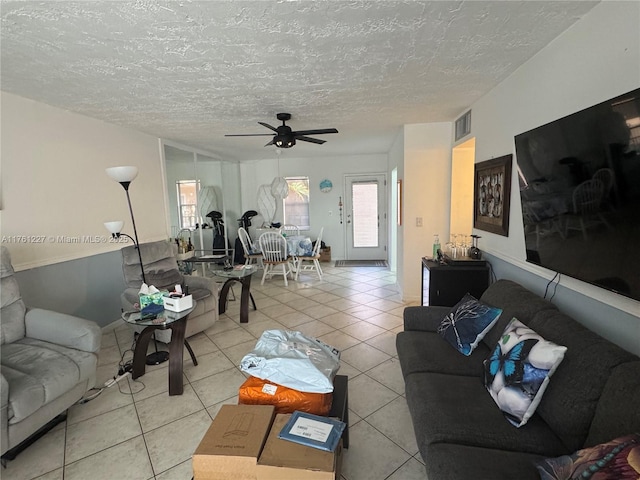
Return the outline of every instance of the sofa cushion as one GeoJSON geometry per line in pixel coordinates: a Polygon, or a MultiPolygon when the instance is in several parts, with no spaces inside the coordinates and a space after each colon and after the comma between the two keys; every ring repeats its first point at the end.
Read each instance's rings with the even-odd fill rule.
{"type": "Polygon", "coordinates": [[[95,374],[97,358],[94,354],[73,349],[42,341],[28,338],[24,338],[19,341],[4,345],[1,351],[2,372],[9,384],[9,423],[14,424],[29,416],[42,406],[48,403],[70,390],[80,382],[88,379],[95,374]]]}
{"type": "Polygon", "coordinates": [[[482,340],[489,348],[493,349],[507,324],[514,317],[519,319],[523,324],[528,325],[533,316],[542,311],[557,311],[556,307],[546,300],[526,289],[522,286],[510,280],[498,280],[491,285],[483,294],[480,299],[483,302],[502,309],[503,311],[499,320],[482,340]]]}
{"type": "Polygon", "coordinates": [[[560,346],[543,338],[531,329],[514,318],[506,327],[500,340],[495,347],[490,356],[484,363],[485,369],[485,385],[495,402],[503,412],[508,421],[517,427],[522,427],[532,415],[539,404],[551,377],[562,360],[566,351],[566,347],[560,346]]]}
{"type": "Polygon", "coordinates": [[[483,373],[482,362],[490,353],[489,349],[481,343],[469,357],[457,354],[452,350],[450,345],[437,333],[412,331],[414,332],[399,332],[396,338],[397,351],[403,353],[399,355],[400,363],[404,378],[413,372],[435,372],[456,375],[464,375],[482,377],[483,373]]]}
{"type": "Polygon", "coordinates": [[[437,443],[426,446],[426,453],[420,452],[425,460],[428,479],[465,480],[541,480],[533,462],[545,458],[539,455],[519,452],[511,452],[459,444],[437,443]]]}
{"type": "Polygon", "coordinates": [[[548,456],[565,454],[570,452],[550,428],[536,415],[530,418],[527,424],[518,429],[509,424],[486,391],[481,378],[424,372],[410,374],[405,380],[405,392],[418,445],[438,443],[453,443],[511,451],[518,451],[548,456]]]}
{"type": "Polygon", "coordinates": [[[470,355],[477,346],[480,341],[497,321],[502,311],[501,309],[484,304],[468,293],[447,313],[438,328],[438,333],[459,352],[466,356],[470,355]]]}
{"type": "Polygon", "coordinates": [[[640,434],[636,433],[614,439],[608,442],[574,452],[573,454],[537,461],[536,465],[542,480],[569,480],[577,478],[588,478],[592,480],[637,480],[640,476],[640,434]]]}
{"type": "Polygon", "coordinates": [[[640,361],[623,364],[613,369],[600,398],[584,446],[592,446],[631,432],[640,432],[640,361]]]}
{"type": "MultiPolygon", "coordinates": [[[[599,336],[568,316],[556,311],[539,312],[532,320],[530,326],[544,338],[567,347],[567,351],[561,364],[548,386],[537,412],[562,439],[571,453],[583,447],[601,395],[615,367],[624,363],[638,360],[638,357],[628,352],[599,336]]],[[[614,437],[607,437],[604,441],[614,437]]]]}

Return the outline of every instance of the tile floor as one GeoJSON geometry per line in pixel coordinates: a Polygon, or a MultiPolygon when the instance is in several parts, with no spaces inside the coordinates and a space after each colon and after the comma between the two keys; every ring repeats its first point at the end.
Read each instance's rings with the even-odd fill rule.
{"type": "MultiPolygon", "coordinates": [[[[151,368],[137,382],[127,379],[86,404],[73,406],[68,413],[68,419],[22,453],[0,473],[2,479],[77,480],[119,479],[148,480],[187,480],[192,478],[191,456],[222,404],[237,403],[237,391],[245,377],[237,367],[242,357],[254,347],[256,340],[265,329],[292,329],[318,338],[342,350],[340,374],[349,375],[350,445],[343,459],[342,480],[426,480],[426,472],[418,451],[404,395],[404,385],[395,348],[395,334],[402,330],[402,314],[404,306],[395,290],[395,276],[384,268],[336,268],[327,264],[322,282],[312,273],[301,275],[298,282],[292,280],[286,288],[278,276],[261,286],[258,274],[251,288],[259,310],[251,310],[249,324],[239,324],[239,302],[230,302],[228,311],[207,331],[189,338],[200,364],[194,367],[185,351],[184,395],[168,397],[167,364],[151,368]]],[[[116,373],[122,354],[128,359],[133,335],[126,325],[116,322],[114,329],[104,332],[99,360],[98,381],[100,385],[116,373]]]]}

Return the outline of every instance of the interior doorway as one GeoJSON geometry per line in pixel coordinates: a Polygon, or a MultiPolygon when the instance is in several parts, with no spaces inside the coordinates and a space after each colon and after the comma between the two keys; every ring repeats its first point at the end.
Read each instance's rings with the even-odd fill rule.
{"type": "MultiPolygon", "coordinates": [[[[468,140],[454,147],[452,151],[452,168],[450,218],[450,234],[467,235],[472,234],[473,224],[474,189],[475,137],[468,140]]],[[[450,239],[441,239],[440,239],[443,244],[450,239]]]]}
{"type": "Polygon", "coordinates": [[[346,260],[387,260],[387,243],[386,174],[353,175],[347,174],[345,178],[345,191],[346,260]]]}

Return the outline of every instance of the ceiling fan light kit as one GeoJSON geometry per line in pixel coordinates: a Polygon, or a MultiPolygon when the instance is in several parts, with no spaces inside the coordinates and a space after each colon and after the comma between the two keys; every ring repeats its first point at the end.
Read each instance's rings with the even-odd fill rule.
{"type": "Polygon", "coordinates": [[[266,136],[271,135],[274,137],[264,146],[274,145],[279,148],[290,148],[296,145],[297,140],[318,144],[322,144],[327,141],[309,137],[308,135],[314,135],[334,133],[339,133],[336,128],[292,131],[291,127],[287,126],[285,122],[291,119],[291,114],[287,113],[277,113],[277,119],[282,121],[282,125],[277,128],[263,122],[257,122],[261,125],[271,130],[276,133],[254,134],[230,134],[224,135],[229,137],[234,136],[266,136]]]}

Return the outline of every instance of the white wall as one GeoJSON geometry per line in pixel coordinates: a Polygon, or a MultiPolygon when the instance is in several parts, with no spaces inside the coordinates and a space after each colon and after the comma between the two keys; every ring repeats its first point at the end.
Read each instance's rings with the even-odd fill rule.
{"type": "MultiPolygon", "coordinates": [[[[640,3],[607,1],[601,3],[489,93],[472,106],[473,118],[471,135],[476,138],[476,162],[511,153],[515,156],[514,136],[634,89],[640,85],[640,3]]],[[[565,296],[572,295],[572,291],[582,294],[570,298],[559,295],[555,301],[571,310],[575,310],[575,317],[590,328],[633,351],[640,350],[640,303],[564,276],[560,283],[569,290],[562,290],[565,296]],[[605,319],[593,314],[595,310],[580,312],[580,304],[594,299],[616,309],[605,319]]],[[[525,248],[517,174],[512,177],[510,228],[509,236],[505,237],[481,231],[480,248],[511,264],[545,279],[551,279],[554,273],[525,263],[525,248]]]]}
{"type": "Polygon", "coordinates": [[[122,187],[106,175],[104,168],[121,165],[133,165],[139,167],[139,174],[129,188],[140,241],[148,241],[165,238],[164,195],[160,165],[160,150],[157,138],[80,115],[75,114],[1,91],[2,183],[2,209],[0,213],[0,226],[5,246],[10,250],[14,267],[18,270],[70,260],[121,248],[122,244],[108,243],[108,234],[102,222],[113,220],[125,220],[123,232],[133,234],[125,193],[122,187]],[[73,243],[61,240],[61,236],[81,238],[85,236],[96,237],[95,243],[86,240],[73,243]]]}
{"type": "MultiPolygon", "coordinates": [[[[345,258],[344,230],[345,224],[340,224],[339,197],[345,197],[344,175],[356,173],[388,173],[388,157],[385,153],[378,155],[357,155],[349,156],[309,158],[291,158],[283,156],[279,159],[267,159],[260,161],[240,164],[241,176],[243,210],[257,209],[257,188],[264,183],[270,185],[274,177],[308,176],[310,183],[310,238],[315,238],[319,232],[320,228],[324,226],[323,241],[332,249],[332,260],[345,258]],[[327,193],[320,192],[319,183],[327,177],[333,184],[333,189],[327,193]]],[[[281,221],[280,217],[275,221],[281,221]]]]}
{"type": "Polygon", "coordinates": [[[403,300],[411,302],[420,300],[421,278],[421,257],[431,256],[434,235],[439,234],[441,239],[449,236],[451,167],[452,122],[404,125],[404,170],[403,174],[404,208],[402,270],[403,300]],[[417,218],[422,218],[422,227],[417,226],[417,218]]]}

